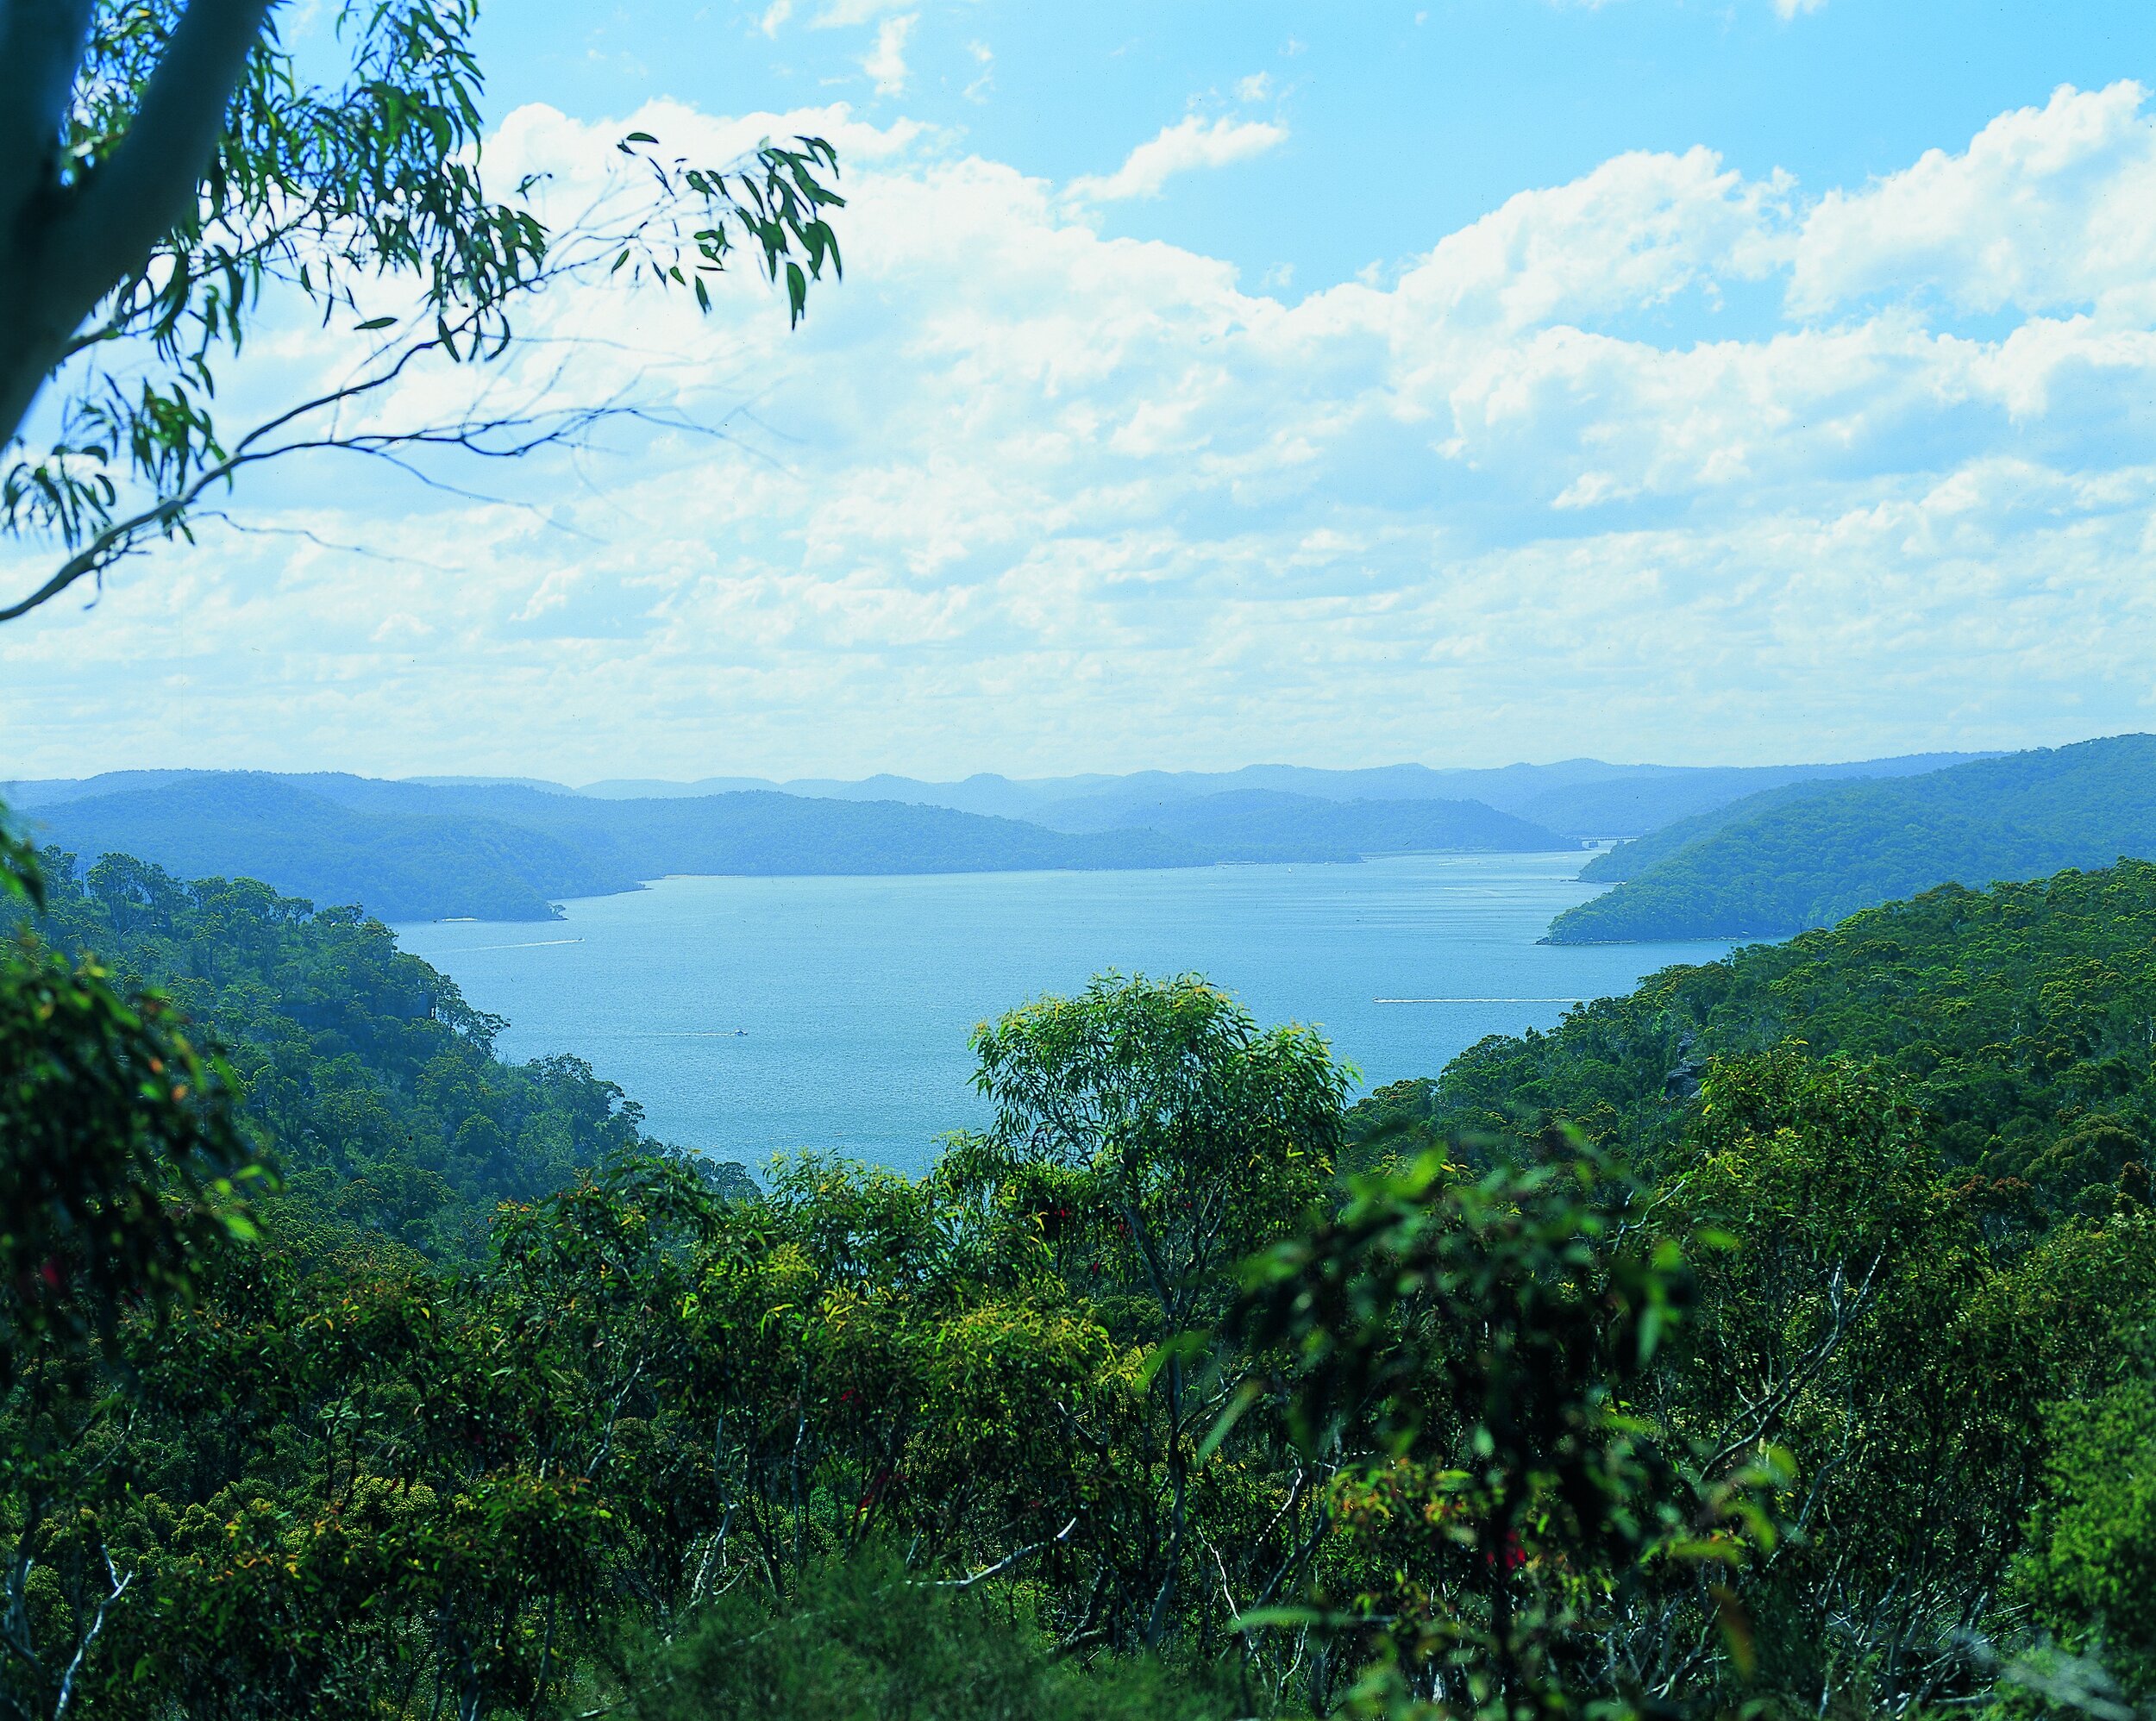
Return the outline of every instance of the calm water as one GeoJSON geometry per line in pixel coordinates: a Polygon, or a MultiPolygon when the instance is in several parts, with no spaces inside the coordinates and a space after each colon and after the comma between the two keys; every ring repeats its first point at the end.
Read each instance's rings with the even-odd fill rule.
{"type": "Polygon", "coordinates": [[[1262,1021],[1315,1023],[1370,1086],[1427,1073],[1485,1035],[1555,1024],[1570,1001],[1624,991],[1656,967],[1720,955],[1724,943],[1558,948],[1536,945],[1552,914],[1596,892],[1574,879],[1579,855],[1395,857],[1357,866],[1282,866],[1131,873],[1052,873],[890,878],[669,878],[639,893],[569,902],[565,922],[536,926],[436,923],[398,928],[403,944],[454,976],[474,1005],[511,1019],[500,1048],[512,1059],[566,1050],[581,1055],[645,1106],[651,1130],[667,1139],[757,1166],[773,1153],[805,1146],[835,1148],[909,1171],[925,1164],[943,1131],[985,1121],[987,1109],[971,1089],[968,1034],[975,1023],[1039,992],[1078,990],[1094,972],[1200,972],[1235,992],[1262,1021]]]}

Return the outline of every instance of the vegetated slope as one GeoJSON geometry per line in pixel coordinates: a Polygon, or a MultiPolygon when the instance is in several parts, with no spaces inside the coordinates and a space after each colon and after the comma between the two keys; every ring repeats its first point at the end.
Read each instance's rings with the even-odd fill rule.
{"type": "Polygon", "coordinates": [[[1821,793],[1823,785],[1808,779],[1775,786],[1651,830],[1595,855],[1581,868],[1580,879],[1592,882],[1620,884],[1638,877],[1687,847],[1728,826],[1821,793]]]}
{"type": "Polygon", "coordinates": [[[1838,764],[1683,769],[1658,768],[1619,778],[1559,786],[1533,795],[1508,810],[1569,835],[1590,838],[1633,837],[1657,832],[1677,821],[1727,814],[1762,793],[1783,790],[1787,785],[1846,779],[1890,778],[1927,773],[1990,755],[1977,754],[1928,754],[1838,764]]]}
{"type": "Polygon", "coordinates": [[[1336,802],[1300,794],[1250,790],[1204,797],[1163,805],[1150,817],[1146,828],[1190,842],[1224,859],[1254,861],[1356,857],[1380,854],[1434,851],[1520,853],[1574,849],[1577,845],[1547,829],[1476,802],[1432,799],[1336,802]]]}
{"type": "Polygon", "coordinates": [[[1256,793],[1293,796],[1325,802],[1476,801],[1502,812],[1551,787],[1625,776],[1639,768],[1578,759],[1546,766],[1518,765],[1487,770],[1435,770],[1418,764],[1338,770],[1286,766],[1254,766],[1227,773],[1142,772],[1115,779],[1049,780],[1025,786],[1050,792],[1028,817],[1057,829],[1091,830],[1153,825],[1167,810],[1211,797],[1256,793]]]}
{"type": "Polygon", "coordinates": [[[323,904],[360,904],[383,920],[462,916],[489,919],[546,919],[553,899],[636,889],[636,875],[588,848],[501,819],[471,815],[357,810],[274,776],[235,773],[185,777],[164,785],[46,804],[27,817],[38,838],[92,861],[107,852],[136,855],[179,875],[266,878],[279,892],[323,904]]]}
{"type": "Polygon", "coordinates": [[[2122,1177],[2146,1199],[2156,1117],[2156,865],[2129,860],[2113,867],[1974,891],[1951,884],[1779,944],[1746,947],[1718,963],[1662,970],[1630,994],[1574,1009],[1552,1032],[1486,1038],[1430,1080],[1396,1084],[1356,1108],[1354,1130],[1367,1141],[1404,1128],[1409,1136],[1495,1142],[1533,1137],[1562,1119],[1652,1168],[1678,1141],[1708,1059],[1799,1041],[1814,1058],[1883,1059],[1908,1081],[1946,1168],[2028,1185],[2028,1198],[2049,1212],[2108,1211],[2122,1177]]]}
{"type": "MultiPolygon", "coordinates": [[[[562,1186],[578,1169],[616,1151],[659,1149],[642,1131],[642,1112],[578,1058],[556,1056],[511,1066],[494,1055],[493,1040],[506,1023],[468,1007],[453,980],[398,947],[387,928],[347,908],[316,911],[254,880],[218,879],[190,884],[126,855],[100,860],[80,879],[47,857],[48,910],[40,928],[61,949],[91,952],[121,980],[160,986],[223,1046],[245,1088],[247,1117],[270,1141],[293,1195],[336,1221],[379,1230],[400,1244],[440,1258],[475,1258],[500,1202],[529,1200],[562,1186]]],[[[713,1167],[734,1188],[754,1187],[740,1167],[713,1167]]]]}
{"type": "Polygon", "coordinates": [[[188,778],[214,773],[173,770],[125,770],[105,773],[88,779],[32,779],[9,784],[3,798],[9,805],[25,810],[55,803],[132,790],[156,788],[188,778]]]}
{"type": "Polygon", "coordinates": [[[1551,923],[1551,942],[1581,942],[1717,936],[1777,936],[1832,923],[1856,911],[1951,881],[1973,886],[2156,854],[2156,736],[2122,736],[1989,760],[1917,778],[1833,785],[1786,798],[1708,831],[1600,898],[1568,911],[1551,923]]]}

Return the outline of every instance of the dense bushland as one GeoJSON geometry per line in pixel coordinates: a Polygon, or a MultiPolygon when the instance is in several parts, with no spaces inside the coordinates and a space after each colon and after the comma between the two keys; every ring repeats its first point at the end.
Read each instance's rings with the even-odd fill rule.
{"type": "Polygon", "coordinates": [[[23,1715],[701,1715],[1865,1714],[2077,1705],[2114,1716],[2155,1694],[2147,1502],[2156,1490],[2156,1223],[2146,1205],[2156,867],[1930,897],[1645,987],[1347,1109],[1345,1075],[1315,1035],[1262,1027],[1200,979],[1119,980],[1020,1007],[975,1036],[994,1121],[918,1180],[813,1156],[730,1185],[642,1137],[632,1108],[575,1065],[504,1066],[454,988],[358,917],[107,860],[27,922],[9,977],[6,1276],[0,1693],[23,1715]],[[59,1128],[126,1141],[70,1186],[38,1181],[59,1128]],[[392,1161],[447,1191],[423,1224],[379,1192],[392,1161]],[[283,1158],[282,1191],[257,1190],[256,1149],[283,1158]],[[50,953],[99,948],[110,973],[50,953]]]}
{"type": "Polygon", "coordinates": [[[1567,911],[1551,923],[1551,939],[1561,942],[1786,936],[1952,881],[1972,888],[2156,854],[2156,736],[2125,735],[1997,757],[1912,777],[1841,783],[1801,783],[1770,791],[1660,829],[1589,861],[1582,876],[1617,884],[1609,892],[1567,911]]]}

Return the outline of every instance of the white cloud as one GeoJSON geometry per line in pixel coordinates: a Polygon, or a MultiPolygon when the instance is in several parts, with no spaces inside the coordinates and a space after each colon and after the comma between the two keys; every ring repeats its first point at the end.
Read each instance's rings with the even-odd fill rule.
{"type": "Polygon", "coordinates": [[[1776,15],[1785,21],[1791,20],[1799,15],[1821,9],[1826,0],[1773,0],[1776,15]]]}
{"type": "Polygon", "coordinates": [[[968,43],[967,49],[980,69],[977,76],[962,91],[963,98],[975,103],[984,102],[994,85],[993,65],[994,58],[992,49],[984,42],[975,41],[968,43]]]}
{"type": "Polygon", "coordinates": [[[830,0],[812,21],[813,27],[819,28],[857,27],[902,10],[912,0],[830,0]]]}
{"type": "Polygon", "coordinates": [[[1238,99],[1245,103],[1255,103],[1265,100],[1272,90],[1272,80],[1269,74],[1261,72],[1244,78],[1238,81],[1236,86],[1238,99]]]}
{"type": "Polygon", "coordinates": [[[766,37],[774,37],[791,16],[793,9],[793,0],[773,0],[760,19],[759,27],[766,37]]]}
{"type": "Polygon", "coordinates": [[[1960,154],[1929,151],[1916,164],[1855,192],[1829,192],[1806,219],[1789,287],[1792,305],[1803,314],[1822,314],[1871,297],[1929,293],[1960,309],[1979,312],[2050,310],[2075,307],[2140,321],[2156,310],[2156,225],[2130,212],[2156,207],[2156,128],[2140,85],[2124,81],[2096,92],[2060,89],[2045,107],[2012,110],[1990,122],[1960,154]]]}
{"type": "Polygon", "coordinates": [[[1115,173],[1103,177],[1086,176],[1073,181],[1069,191],[1073,199],[1097,203],[1158,196],[1169,178],[1183,172],[1227,166],[1260,155],[1286,141],[1287,129],[1271,122],[1219,118],[1208,122],[1193,114],[1134,148],[1115,173]]]}
{"type": "MultiPolygon", "coordinates": [[[[676,107],[584,127],[542,109],[512,115],[496,146],[502,172],[546,171],[565,200],[589,191],[630,123],[699,159],[797,130],[832,136],[846,160],[848,276],[794,335],[752,273],[730,277],[709,321],[684,301],[592,290],[548,301],[525,364],[535,379],[573,350],[586,394],[639,385],[729,439],[662,433],[525,478],[527,509],[474,506],[340,471],[266,483],[245,497],[262,519],[377,551],[364,565],[298,539],[220,538],[124,569],[91,619],[66,610],[0,632],[0,724],[15,770],[43,774],[140,761],[582,773],[1007,769],[1532,756],[1816,757],[1930,746],[2048,742],[2156,720],[2156,307],[2138,284],[2156,241],[2148,102],[2127,85],[2002,116],[1959,152],[1824,197],[1733,171],[1709,153],[1620,155],[1570,184],[1524,193],[1384,275],[1282,301],[1244,291],[1232,266],[1169,244],[1101,237],[1056,189],[912,125],[868,126],[843,109],[716,121],[676,107]],[[1722,339],[1672,336],[1672,310],[1743,293],[1758,311],[1722,339]]],[[[254,359],[285,385],[320,338],[299,329],[254,359]]]]}
{"type": "Polygon", "coordinates": [[[879,28],[873,47],[861,60],[864,71],[874,81],[878,95],[897,95],[904,92],[909,71],[904,55],[908,39],[918,19],[918,14],[906,14],[885,20],[879,28]]]}

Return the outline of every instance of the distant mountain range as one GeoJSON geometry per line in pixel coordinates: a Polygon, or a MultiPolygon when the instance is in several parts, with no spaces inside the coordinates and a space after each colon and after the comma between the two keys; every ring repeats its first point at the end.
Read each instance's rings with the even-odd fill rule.
{"type": "MultiPolygon", "coordinates": [[[[1585,759],[1482,770],[1437,770],[1413,764],[1353,770],[1261,765],[1227,773],[1160,773],[1021,779],[984,774],[946,784],[886,775],[856,781],[713,778],[689,784],[624,779],[573,787],[538,779],[441,777],[392,781],[349,776],[143,770],[16,784],[5,798],[38,835],[89,860],[106,852],[128,852],[186,876],[247,874],[322,904],[358,903],[384,919],[544,917],[566,898],[620,892],[665,873],[877,873],[1188,867],[1228,862],[1349,862],[1368,855],[1419,851],[1556,852],[1598,838],[1635,837],[1588,863],[1583,877],[1642,884],[1582,906],[1552,929],[1562,940],[1777,935],[1872,888],[1847,878],[1805,892],[1788,866],[1782,896],[1762,895],[1758,882],[1704,882],[1743,848],[1698,846],[1772,812],[1845,793],[1851,805],[1889,804],[1896,783],[1927,784],[1996,755],[1928,754],[1827,765],[1728,767],[1626,766],[1585,759]],[[1683,855],[1678,874],[1649,876],[1683,855]]],[[[1952,864],[1980,869],[1995,848],[1971,849],[1952,864]]],[[[1928,870],[1913,853],[1901,872],[1915,878],[1928,870]]]]}
{"type": "Polygon", "coordinates": [[[1838,922],[1853,912],[1952,882],[1971,887],[2108,866],[2121,858],[2156,859],[2156,735],[2127,735],[1985,759],[1922,775],[1882,780],[1783,785],[1674,824],[1593,860],[1582,877],[1615,882],[1615,889],[1564,913],[1551,925],[1551,942],[1569,943],[1726,937],[1775,938],[1838,922]]]}
{"type": "Polygon", "coordinates": [[[1545,828],[1470,800],[1337,801],[1279,792],[1247,791],[1180,799],[1144,822],[1080,831],[919,803],[805,796],[764,789],[636,799],[582,795],[558,785],[483,780],[387,781],[330,773],[123,773],[108,778],[19,785],[11,798],[34,838],[91,862],[106,853],[128,853],[185,877],[250,876],[323,905],[357,903],[384,920],[547,918],[562,898],[620,892],[665,874],[843,874],[1170,867],[1254,861],[1352,862],[1367,854],[1426,850],[1562,851],[1579,845],[1545,828]]]}
{"type": "Polygon", "coordinates": [[[605,798],[684,797],[766,789],[822,798],[895,800],[1021,819],[1060,829],[1085,832],[1152,824],[1165,808],[1216,795],[1258,792],[1290,794],[1329,801],[1474,800],[1573,838],[1598,841],[1634,836],[1764,790],[1800,781],[1912,775],[1986,756],[1979,754],[1934,754],[1837,764],[1722,767],[1616,765],[1589,759],[1485,769],[1435,769],[1415,764],[1340,770],[1264,764],[1216,773],[1159,772],[1025,779],[982,773],[956,782],[934,782],[886,774],[859,780],[712,778],[689,784],[627,779],[555,790],[605,798]]]}

